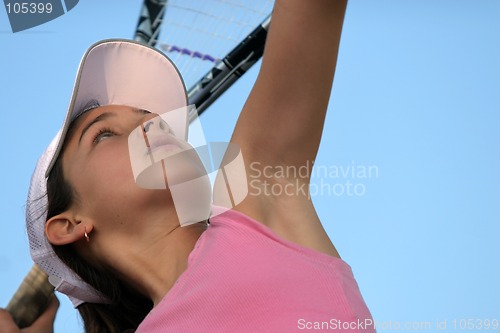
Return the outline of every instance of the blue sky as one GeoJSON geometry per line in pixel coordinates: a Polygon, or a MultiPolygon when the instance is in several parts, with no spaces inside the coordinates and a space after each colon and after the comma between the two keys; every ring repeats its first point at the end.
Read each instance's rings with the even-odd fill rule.
{"type": "MultiPolygon", "coordinates": [[[[392,332],[397,322],[407,331],[423,331],[426,322],[435,330],[436,321],[446,321],[448,331],[453,331],[453,320],[500,319],[499,255],[500,193],[500,92],[500,2],[493,0],[351,0],[347,11],[335,81],[321,147],[315,166],[328,170],[361,170],[372,166],[372,176],[328,174],[314,178],[313,186],[321,190],[313,198],[319,215],[342,257],[351,265],[365,299],[379,325],[379,332],[392,332]]],[[[4,125],[0,138],[2,182],[0,210],[3,214],[0,236],[0,306],[5,306],[31,265],[24,227],[24,205],[30,177],[37,159],[60,127],[68,104],[78,63],[86,48],[97,40],[113,37],[132,38],[142,1],[108,1],[81,1],[73,10],[53,21],[24,32],[12,34],[5,11],[0,8],[0,92],[4,125]]],[[[201,117],[209,141],[227,140],[257,72],[255,68],[201,117]]],[[[56,332],[81,331],[77,315],[65,297],[60,297],[62,304],[56,322],[56,332]]]]}

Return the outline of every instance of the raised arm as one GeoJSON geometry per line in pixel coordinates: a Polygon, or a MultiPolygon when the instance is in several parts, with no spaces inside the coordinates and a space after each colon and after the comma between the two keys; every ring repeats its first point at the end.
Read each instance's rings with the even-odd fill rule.
{"type": "Polygon", "coordinates": [[[277,162],[288,165],[303,165],[306,160],[313,160],[317,154],[334,75],[344,15],[347,1],[343,0],[277,0],[275,6],[261,68],[258,78],[237,123],[232,139],[244,149],[245,156],[250,158],[257,154],[260,161],[274,164],[277,162]]]}
{"type": "Polygon", "coordinates": [[[309,185],[309,177],[296,177],[294,172],[275,175],[272,170],[279,168],[312,168],[319,146],[334,75],[347,0],[276,0],[259,76],[241,113],[231,140],[241,147],[247,170],[247,181],[249,185],[249,196],[235,208],[261,221],[283,237],[307,247],[338,256],[317,215],[309,197],[301,188],[309,185]],[[278,194],[268,192],[270,186],[282,191],[278,194]]]}

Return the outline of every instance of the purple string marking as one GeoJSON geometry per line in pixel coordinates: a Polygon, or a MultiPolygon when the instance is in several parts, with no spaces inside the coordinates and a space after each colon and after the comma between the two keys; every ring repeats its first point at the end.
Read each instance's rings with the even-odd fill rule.
{"type": "Polygon", "coordinates": [[[221,59],[196,51],[192,51],[186,48],[181,48],[177,46],[174,45],[162,44],[161,47],[164,51],[169,52],[175,52],[195,58],[198,58],[204,61],[209,61],[214,63],[220,60],[221,59]]]}

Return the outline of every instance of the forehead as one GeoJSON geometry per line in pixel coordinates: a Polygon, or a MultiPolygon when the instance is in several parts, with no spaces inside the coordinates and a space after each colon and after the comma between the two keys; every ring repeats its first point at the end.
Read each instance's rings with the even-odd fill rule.
{"type": "Polygon", "coordinates": [[[122,105],[107,105],[105,106],[99,106],[92,108],[78,116],[72,123],[71,126],[77,126],[83,123],[87,120],[92,119],[106,112],[113,112],[120,116],[121,114],[126,115],[128,111],[137,111],[138,109],[133,107],[122,105]]]}

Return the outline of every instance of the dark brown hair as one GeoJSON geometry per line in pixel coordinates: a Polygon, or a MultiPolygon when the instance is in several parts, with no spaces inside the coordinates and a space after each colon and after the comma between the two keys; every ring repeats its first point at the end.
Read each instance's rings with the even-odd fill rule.
{"type": "MultiPolygon", "coordinates": [[[[53,246],[56,255],[84,281],[100,292],[110,300],[111,304],[104,304],[84,303],[77,308],[83,320],[85,332],[94,333],[116,333],[130,330],[134,331],[153,307],[152,301],[119,279],[115,273],[109,268],[94,265],[86,260],[77,252],[72,244],[60,246],[53,246]]],[[[48,201],[47,220],[69,209],[74,202],[77,196],[70,184],[65,179],[62,164],[62,158],[59,157],[49,175],[47,182],[47,197],[48,201]]],[[[67,138],[71,135],[71,129],[68,133],[67,138]]]]}

